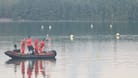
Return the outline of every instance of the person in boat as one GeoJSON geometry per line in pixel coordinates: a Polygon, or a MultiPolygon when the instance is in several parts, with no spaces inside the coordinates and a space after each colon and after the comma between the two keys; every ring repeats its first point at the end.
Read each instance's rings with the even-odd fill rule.
{"type": "Polygon", "coordinates": [[[14,50],[17,50],[17,46],[18,45],[14,44],[14,50]]]}
{"type": "Polygon", "coordinates": [[[32,39],[29,35],[28,37],[27,41],[27,45],[29,53],[33,52],[31,53],[34,54],[34,49],[32,43],[32,39]]]}
{"type": "Polygon", "coordinates": [[[44,39],[40,41],[40,45],[39,50],[40,54],[42,54],[45,44],[45,39],[44,39]]]}
{"type": "Polygon", "coordinates": [[[21,53],[24,54],[25,50],[25,38],[21,40],[21,53]]]}
{"type": "Polygon", "coordinates": [[[15,44],[14,43],[14,48],[13,52],[18,52],[19,54],[20,50],[21,49],[17,49],[17,45],[15,44]]]}
{"type": "Polygon", "coordinates": [[[39,54],[38,50],[39,48],[39,39],[37,37],[34,41],[34,45],[35,53],[38,54],[39,54]]]}

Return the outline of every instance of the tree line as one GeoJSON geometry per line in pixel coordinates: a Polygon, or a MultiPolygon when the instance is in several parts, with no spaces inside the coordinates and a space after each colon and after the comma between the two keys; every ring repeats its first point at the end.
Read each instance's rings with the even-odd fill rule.
{"type": "Polygon", "coordinates": [[[86,1],[82,0],[12,0],[18,2],[15,2],[11,5],[9,5],[6,1],[0,4],[1,8],[0,9],[0,18],[10,18],[14,20],[19,20],[23,19],[28,20],[76,20],[101,21],[137,21],[138,19],[138,1],[136,0],[84,0],[86,1]]]}

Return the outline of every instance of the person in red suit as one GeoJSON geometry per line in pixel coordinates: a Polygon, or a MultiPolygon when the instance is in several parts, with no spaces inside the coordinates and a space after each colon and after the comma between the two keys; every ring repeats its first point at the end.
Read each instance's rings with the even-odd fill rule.
{"type": "Polygon", "coordinates": [[[24,54],[25,52],[25,39],[22,39],[21,42],[21,53],[24,54]]]}
{"type": "Polygon", "coordinates": [[[39,48],[39,39],[37,37],[34,41],[34,46],[36,55],[37,54],[39,54],[38,50],[39,48]]]}
{"type": "Polygon", "coordinates": [[[41,55],[42,54],[45,44],[45,39],[43,39],[40,43],[39,51],[41,55]]]}
{"type": "Polygon", "coordinates": [[[32,39],[29,35],[27,41],[27,46],[30,53],[31,50],[33,55],[34,53],[34,49],[32,43],[32,39]]]}

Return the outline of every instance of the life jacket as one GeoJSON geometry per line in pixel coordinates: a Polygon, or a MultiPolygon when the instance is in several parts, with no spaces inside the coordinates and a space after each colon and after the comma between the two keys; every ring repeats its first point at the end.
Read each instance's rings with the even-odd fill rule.
{"type": "Polygon", "coordinates": [[[32,40],[33,39],[29,38],[27,40],[27,46],[32,46],[32,40]]]}

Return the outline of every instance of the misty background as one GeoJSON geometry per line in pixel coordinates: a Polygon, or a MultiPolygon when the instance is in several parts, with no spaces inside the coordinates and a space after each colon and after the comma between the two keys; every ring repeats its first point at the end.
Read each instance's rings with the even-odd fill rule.
{"type": "Polygon", "coordinates": [[[56,34],[63,35],[73,33],[86,35],[87,34],[114,34],[118,32],[125,35],[126,34],[130,34],[134,35],[138,33],[137,28],[138,30],[138,22],[137,24],[138,16],[138,0],[0,0],[0,21],[1,21],[0,25],[0,29],[1,35],[7,35],[19,33],[17,34],[21,35],[30,34],[39,35],[43,33],[47,33],[51,32],[53,34],[58,35],[56,34]],[[53,27],[51,31],[48,31],[48,26],[51,25],[53,27]],[[42,25],[44,25],[44,30],[42,31],[40,27],[42,25]],[[94,25],[93,29],[90,29],[91,24],[94,25]],[[110,25],[113,25],[112,29],[109,28],[110,25]]]}
{"type": "Polygon", "coordinates": [[[1,18],[10,18],[16,20],[24,19],[27,20],[75,20],[100,21],[137,21],[138,19],[138,0],[1,0],[1,4],[0,15],[1,18]]]}

